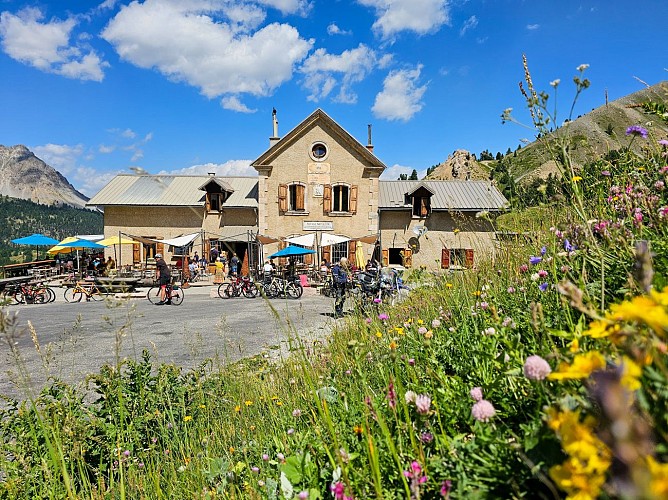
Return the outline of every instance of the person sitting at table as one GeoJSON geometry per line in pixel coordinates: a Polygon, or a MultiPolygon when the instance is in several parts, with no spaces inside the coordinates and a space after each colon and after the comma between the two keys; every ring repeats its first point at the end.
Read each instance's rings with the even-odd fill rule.
{"type": "Polygon", "coordinates": [[[105,266],[107,273],[110,269],[111,270],[116,268],[116,264],[114,260],[111,256],[109,256],[106,262],[105,266]]]}
{"type": "Polygon", "coordinates": [[[288,278],[291,278],[295,276],[296,272],[296,263],[294,258],[287,257],[286,270],[286,274],[288,278]]]}

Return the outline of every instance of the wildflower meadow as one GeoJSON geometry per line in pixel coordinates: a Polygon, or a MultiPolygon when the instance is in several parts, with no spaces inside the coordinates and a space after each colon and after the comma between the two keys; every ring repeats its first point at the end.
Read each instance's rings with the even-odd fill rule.
{"type": "MultiPolygon", "coordinates": [[[[462,272],[435,274],[417,270],[407,279],[414,287],[406,300],[393,306],[382,302],[345,319],[325,341],[305,344],[293,337],[290,357],[273,364],[260,356],[225,366],[206,365],[189,373],[170,365],[154,366],[147,352],[142,359],[103,367],[88,380],[89,393],[85,395],[56,380],[37,397],[10,402],[0,415],[0,498],[133,498],[343,499],[532,498],[668,498],[668,186],[668,142],[644,123],[631,125],[625,132],[626,148],[577,167],[569,161],[567,131],[552,144],[560,155],[565,200],[556,207],[543,207],[551,220],[549,226],[504,242],[494,260],[462,272]]],[[[537,129],[550,125],[546,95],[535,93],[527,68],[525,96],[537,129]]],[[[4,311],[0,324],[6,350],[17,327],[4,311]]],[[[583,67],[578,68],[576,96],[588,86],[583,67]]],[[[12,353],[20,365],[21,352],[12,353]]]]}

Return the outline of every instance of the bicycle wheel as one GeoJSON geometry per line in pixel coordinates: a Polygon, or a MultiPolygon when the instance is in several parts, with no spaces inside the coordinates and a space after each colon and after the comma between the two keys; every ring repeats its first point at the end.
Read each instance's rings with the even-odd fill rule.
{"type": "Polygon", "coordinates": [[[292,283],[288,283],[286,287],[286,293],[287,297],[293,299],[297,299],[301,297],[303,293],[303,288],[300,284],[292,283]]]}
{"type": "Polygon", "coordinates": [[[231,297],[225,293],[227,288],[230,284],[226,283],[221,283],[218,287],[217,291],[218,295],[221,299],[226,299],[231,297]]]}
{"type": "Polygon", "coordinates": [[[243,286],[243,295],[247,298],[254,298],[258,295],[259,291],[258,287],[254,284],[254,283],[250,282],[243,286]]]}
{"type": "Polygon", "coordinates": [[[90,298],[95,301],[100,301],[104,299],[104,296],[96,285],[90,289],[89,294],[89,298],[90,298]]]}
{"type": "Polygon", "coordinates": [[[175,287],[171,289],[170,297],[171,303],[174,305],[179,305],[183,302],[184,296],[184,290],[180,287],[177,288],[175,287]]]}
{"type": "Polygon", "coordinates": [[[33,303],[42,304],[46,303],[50,301],[50,293],[46,287],[37,287],[33,289],[33,303]]]}
{"type": "Polygon", "coordinates": [[[46,286],[45,289],[48,293],[48,298],[47,302],[54,302],[56,297],[55,291],[50,287],[46,286]]]}
{"type": "Polygon", "coordinates": [[[85,294],[80,288],[76,287],[73,287],[66,289],[64,293],[64,297],[67,302],[80,302],[82,298],[85,294]]]}
{"type": "Polygon", "coordinates": [[[149,301],[153,304],[155,304],[161,300],[160,297],[160,286],[154,286],[149,289],[146,296],[149,301]]]}

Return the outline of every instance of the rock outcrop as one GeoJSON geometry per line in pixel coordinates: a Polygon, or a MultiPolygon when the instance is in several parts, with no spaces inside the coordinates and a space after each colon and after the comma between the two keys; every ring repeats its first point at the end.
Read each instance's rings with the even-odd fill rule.
{"type": "Polygon", "coordinates": [[[435,168],[426,178],[429,180],[486,180],[489,176],[486,169],[478,162],[474,154],[462,149],[458,149],[448,156],[446,160],[435,168]]]}

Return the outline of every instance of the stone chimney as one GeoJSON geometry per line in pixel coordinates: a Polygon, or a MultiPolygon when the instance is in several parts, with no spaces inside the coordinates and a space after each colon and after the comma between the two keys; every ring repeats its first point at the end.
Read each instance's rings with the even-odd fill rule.
{"type": "Polygon", "coordinates": [[[273,108],[272,112],[272,116],[273,134],[271,138],[270,136],[270,147],[274,146],[276,143],[280,141],[280,137],[278,135],[278,127],[277,112],[275,108],[273,108]]]}
{"type": "Polygon", "coordinates": [[[374,147],[372,144],[372,134],[371,129],[372,131],[372,125],[370,124],[368,124],[368,143],[366,147],[369,151],[373,153],[374,147]]]}

